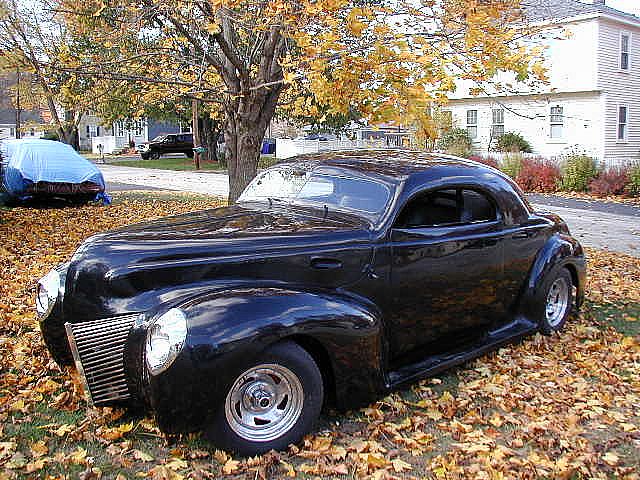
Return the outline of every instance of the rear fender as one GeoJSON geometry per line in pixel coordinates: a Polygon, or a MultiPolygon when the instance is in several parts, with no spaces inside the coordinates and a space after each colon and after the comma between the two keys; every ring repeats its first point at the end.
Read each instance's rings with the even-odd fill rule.
{"type": "Polygon", "coordinates": [[[566,267],[571,274],[577,292],[576,299],[577,307],[584,302],[584,287],[586,279],[586,263],[583,250],[579,242],[571,236],[561,233],[556,233],[550,238],[539,252],[529,274],[526,284],[524,295],[525,314],[531,311],[533,301],[539,293],[543,279],[555,269],[566,267]]]}

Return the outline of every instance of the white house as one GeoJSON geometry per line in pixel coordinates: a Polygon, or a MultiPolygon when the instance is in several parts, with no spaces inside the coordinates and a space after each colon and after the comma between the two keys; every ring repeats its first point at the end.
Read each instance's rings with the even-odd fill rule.
{"type": "Polygon", "coordinates": [[[551,27],[559,25],[569,35],[551,36],[544,41],[548,46],[546,58],[550,83],[538,91],[527,91],[511,94],[474,97],[469,94],[469,85],[461,84],[447,107],[451,112],[455,126],[467,129],[473,140],[474,150],[479,153],[490,151],[491,141],[504,132],[519,132],[532,146],[534,153],[551,158],[574,151],[584,152],[609,164],[619,164],[640,159],[640,18],[607,6],[604,0],[595,0],[591,3],[575,0],[526,0],[527,15],[531,21],[547,24],[551,27]]]}
{"type": "Polygon", "coordinates": [[[130,119],[118,120],[110,124],[105,124],[104,120],[93,113],[84,115],[78,127],[80,149],[100,153],[112,154],[128,147],[132,144],[136,145],[151,140],[159,135],[173,133],[181,133],[185,128],[179,123],[167,121],[160,121],[152,119],[130,119]],[[100,152],[98,145],[102,146],[102,152],[100,152]]]}

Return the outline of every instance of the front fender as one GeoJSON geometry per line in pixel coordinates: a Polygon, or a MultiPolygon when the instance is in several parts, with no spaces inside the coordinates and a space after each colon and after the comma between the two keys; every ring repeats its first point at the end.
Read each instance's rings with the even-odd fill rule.
{"type": "Polygon", "coordinates": [[[555,268],[567,267],[571,273],[577,292],[576,299],[576,303],[579,307],[584,299],[584,288],[586,280],[586,262],[583,249],[579,242],[574,238],[566,234],[556,233],[548,239],[545,245],[541,248],[529,273],[525,291],[525,304],[532,301],[539,292],[543,279],[555,268]]]}
{"type": "Polygon", "coordinates": [[[179,306],[188,316],[188,335],[184,349],[171,367],[160,375],[150,378],[151,401],[160,425],[165,431],[174,432],[198,429],[210,414],[223,403],[226,393],[239,374],[254,362],[259,362],[261,354],[268,346],[283,339],[302,340],[307,339],[321,347],[330,367],[329,378],[333,379],[338,407],[347,407],[365,402],[384,389],[385,382],[382,368],[381,321],[375,307],[353,297],[336,293],[298,291],[293,289],[261,287],[245,288],[211,292],[189,300],[179,306]]]}

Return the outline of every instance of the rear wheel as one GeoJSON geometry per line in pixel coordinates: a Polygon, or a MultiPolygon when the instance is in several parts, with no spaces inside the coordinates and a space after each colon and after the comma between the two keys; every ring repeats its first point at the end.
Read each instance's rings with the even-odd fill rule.
{"type": "Polygon", "coordinates": [[[149,158],[153,159],[155,160],[160,159],[161,155],[160,152],[156,151],[154,151],[149,154],[149,158]]]}
{"type": "Polygon", "coordinates": [[[571,276],[566,268],[561,268],[550,273],[543,282],[537,299],[538,319],[540,329],[543,333],[548,334],[561,330],[565,324],[571,312],[573,304],[573,285],[571,276]]]}
{"type": "Polygon", "coordinates": [[[248,456],[259,454],[273,449],[278,450],[285,449],[289,444],[296,443],[311,430],[321,411],[323,396],[322,376],[312,357],[298,345],[292,342],[283,342],[272,346],[261,356],[260,361],[246,367],[237,377],[228,391],[223,405],[219,408],[207,433],[211,441],[224,449],[248,456]]]}

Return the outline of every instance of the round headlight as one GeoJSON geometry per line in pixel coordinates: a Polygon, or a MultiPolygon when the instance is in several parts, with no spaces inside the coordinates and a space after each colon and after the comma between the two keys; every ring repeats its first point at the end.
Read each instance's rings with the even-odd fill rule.
{"type": "Polygon", "coordinates": [[[147,333],[146,350],[146,362],[150,372],[154,375],[161,373],[171,365],[183,347],[187,332],[187,324],[186,317],[183,311],[174,307],[158,318],[149,328],[147,333]]]}
{"type": "Polygon", "coordinates": [[[38,283],[36,305],[37,312],[40,318],[44,318],[50,313],[54,306],[58,297],[60,286],[61,286],[60,275],[57,270],[54,269],[40,279],[38,283]]]}

